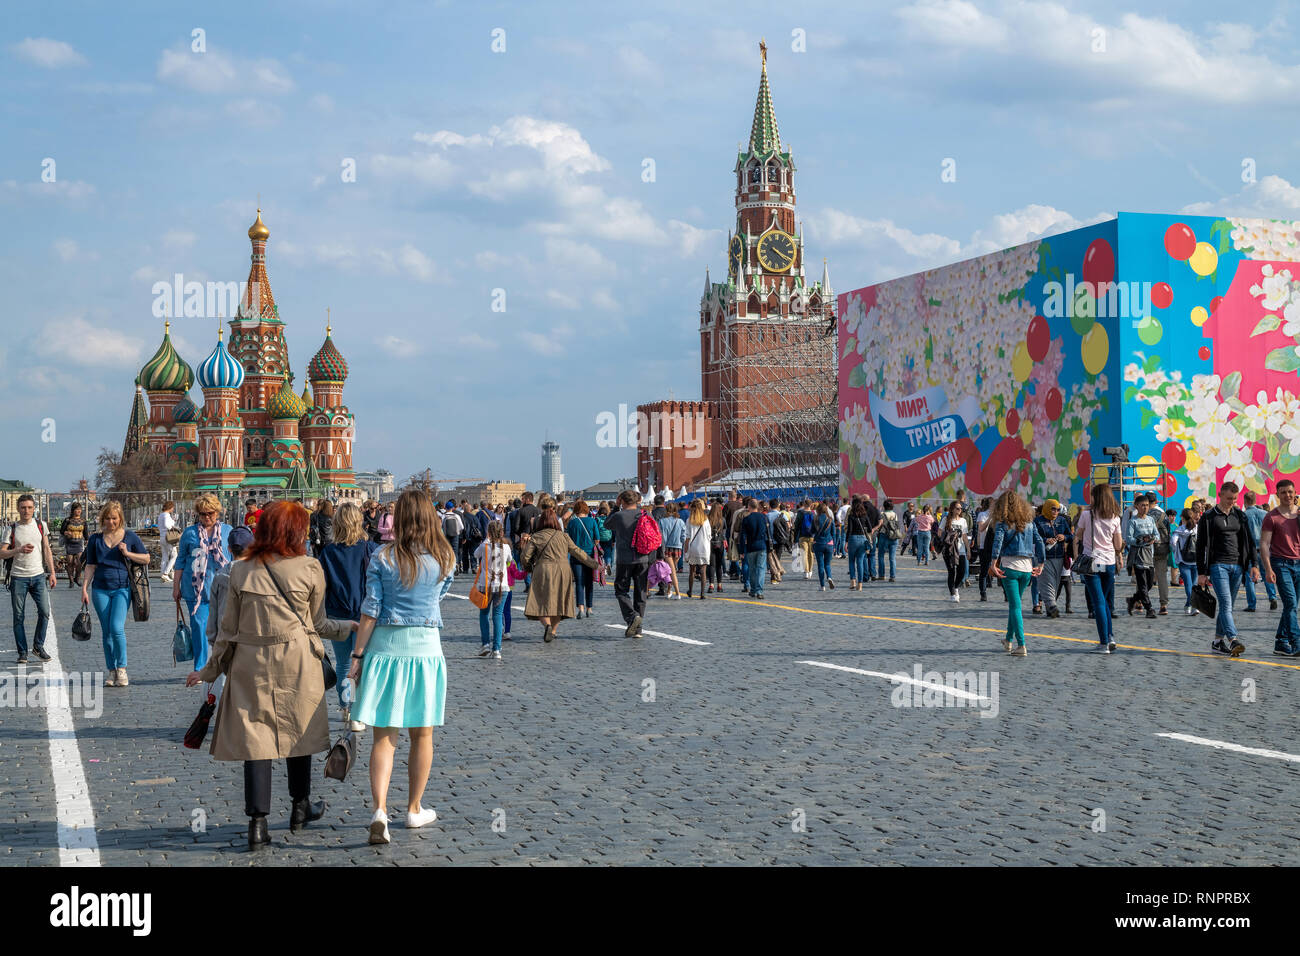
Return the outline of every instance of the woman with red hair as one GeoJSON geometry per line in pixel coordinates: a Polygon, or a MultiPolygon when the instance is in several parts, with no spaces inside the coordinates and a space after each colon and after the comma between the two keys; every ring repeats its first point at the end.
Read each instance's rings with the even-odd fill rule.
{"type": "Polygon", "coordinates": [[[216,640],[207,664],[187,677],[187,687],[212,681],[222,673],[228,678],[219,704],[210,752],[218,760],[243,760],[246,810],[250,818],[249,849],[270,843],[266,819],[270,809],[271,760],[286,760],[292,804],[289,829],[295,831],[323,814],[324,804],[310,801],[311,755],[330,749],[322,660],[325,656],[323,639],[345,639],[350,622],[329,621],[324,613],[325,581],[320,563],[304,554],[310,515],[298,502],[278,501],[266,507],[256,526],[253,545],[231,569],[229,589],[216,640]]]}

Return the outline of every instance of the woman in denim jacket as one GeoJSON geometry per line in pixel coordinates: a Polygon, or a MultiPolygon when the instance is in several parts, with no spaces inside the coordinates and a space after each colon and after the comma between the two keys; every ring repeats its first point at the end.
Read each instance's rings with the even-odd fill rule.
{"type": "Polygon", "coordinates": [[[1034,511],[1025,500],[1013,490],[1008,490],[999,497],[993,507],[992,520],[995,526],[991,556],[993,576],[1000,578],[1008,604],[1008,619],[1006,636],[1002,643],[1003,649],[1013,656],[1027,657],[1022,616],[1022,595],[1031,580],[1039,575],[1046,560],[1045,544],[1034,524],[1034,511]]]}
{"type": "Polygon", "coordinates": [[[420,807],[432,762],[432,727],[443,725],[446,693],[446,666],[440,643],[440,604],[451,586],[456,559],[429,497],[418,489],[407,489],[397,501],[393,517],[393,539],[373,556],[366,571],[366,593],[349,674],[358,688],[351,719],[374,727],[374,742],[370,759],[370,780],[375,810],[370,826],[369,843],[388,844],[387,793],[393,765],[398,728],[408,728],[410,739],[407,828],[418,828],[436,821],[436,811],[420,807]]]}

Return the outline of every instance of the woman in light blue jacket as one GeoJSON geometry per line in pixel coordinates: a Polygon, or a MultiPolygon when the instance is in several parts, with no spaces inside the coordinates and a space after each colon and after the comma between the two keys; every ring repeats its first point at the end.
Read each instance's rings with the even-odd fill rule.
{"type": "Polygon", "coordinates": [[[398,500],[393,513],[393,540],[376,552],[367,569],[365,598],[349,675],[358,687],[351,719],[374,727],[374,742],[370,759],[370,780],[375,811],[369,827],[371,844],[388,844],[387,793],[393,766],[398,728],[408,728],[410,739],[407,828],[420,828],[437,820],[436,811],[420,806],[432,763],[432,727],[443,725],[446,693],[446,666],[440,643],[440,604],[451,586],[456,558],[443,532],[432,502],[423,491],[408,488],[398,500]]]}
{"type": "Polygon", "coordinates": [[[678,580],[678,564],[682,555],[687,528],[684,522],[678,515],[679,507],[671,502],[665,505],[666,515],[658,521],[660,528],[664,558],[669,565],[671,572],[672,593],[668,597],[680,600],[682,596],[680,592],[678,580]]]}
{"type": "Polygon", "coordinates": [[[1027,657],[1022,614],[1022,595],[1032,579],[1039,575],[1046,560],[1045,544],[1034,524],[1033,508],[1013,490],[1007,490],[994,503],[991,519],[995,527],[991,556],[993,576],[1000,578],[1008,604],[1008,624],[1002,647],[1013,656],[1027,657]]]}

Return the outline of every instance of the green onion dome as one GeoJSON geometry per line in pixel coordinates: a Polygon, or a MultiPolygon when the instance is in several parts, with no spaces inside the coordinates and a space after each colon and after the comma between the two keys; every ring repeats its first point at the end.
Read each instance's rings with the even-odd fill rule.
{"type": "Polygon", "coordinates": [[[194,381],[194,373],[188,364],[183,361],[171,343],[169,331],[170,323],[166,322],[163,341],[154,355],[142,368],[137,379],[138,383],[144,387],[146,391],[171,391],[188,392],[194,381]]]}
{"type": "Polygon", "coordinates": [[[200,411],[187,393],[173,409],[173,421],[178,424],[189,424],[198,422],[200,415],[200,411]]]}
{"type": "Polygon", "coordinates": [[[287,376],[279,390],[267,403],[267,412],[273,420],[284,419],[299,419],[306,413],[307,408],[303,401],[294,390],[291,376],[287,376]]]}

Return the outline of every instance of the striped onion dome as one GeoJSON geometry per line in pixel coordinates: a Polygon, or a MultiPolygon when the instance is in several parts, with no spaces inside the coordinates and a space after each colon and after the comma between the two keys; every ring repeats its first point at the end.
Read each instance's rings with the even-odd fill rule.
{"type": "Polygon", "coordinates": [[[347,363],[333,342],[328,328],[327,336],[323,345],[309,363],[308,368],[308,376],[311,382],[345,382],[348,372],[347,363]]]}
{"type": "Polygon", "coordinates": [[[301,419],[308,409],[294,390],[291,377],[286,377],[281,387],[273,397],[267,402],[267,411],[272,420],[285,419],[301,419]]]}
{"type": "Polygon", "coordinates": [[[200,411],[187,393],[173,409],[173,421],[178,424],[186,424],[197,423],[200,416],[200,411]]]}
{"type": "Polygon", "coordinates": [[[166,322],[165,327],[164,339],[156,352],[140,371],[137,380],[147,391],[172,391],[187,392],[195,380],[193,370],[181,358],[171,343],[169,331],[170,323],[166,322]]]}
{"type": "Polygon", "coordinates": [[[221,339],[221,333],[219,329],[219,341],[213,351],[199,366],[197,376],[200,387],[204,389],[219,388],[240,388],[244,379],[244,371],[242,365],[230,355],[221,339]]]}

